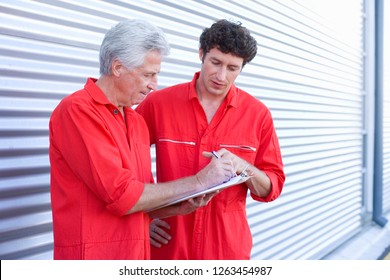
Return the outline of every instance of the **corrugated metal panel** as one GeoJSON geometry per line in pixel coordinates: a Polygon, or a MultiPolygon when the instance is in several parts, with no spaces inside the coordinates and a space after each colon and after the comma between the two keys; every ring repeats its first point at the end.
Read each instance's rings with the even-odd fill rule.
{"type": "Polygon", "coordinates": [[[389,49],[390,45],[390,21],[389,17],[390,13],[390,4],[388,1],[384,1],[384,41],[384,61],[383,65],[384,69],[383,78],[383,115],[384,113],[383,120],[383,213],[390,211],[390,108],[390,53],[389,49]]]}
{"type": "MultiPolygon", "coordinates": [[[[101,35],[86,31],[72,19],[71,12],[57,10],[45,5],[28,1],[3,1],[0,5],[0,62],[0,202],[1,221],[0,226],[0,259],[52,259],[52,226],[49,190],[48,129],[48,121],[52,110],[61,98],[80,87],[86,76],[96,74],[96,52],[101,35]]],[[[100,27],[100,33],[105,31],[100,27]]]]}
{"type": "MultiPolygon", "coordinates": [[[[363,147],[362,126],[363,99],[362,70],[362,22],[361,3],[357,1],[348,2],[355,26],[346,31],[353,36],[338,38],[326,21],[313,11],[319,1],[187,1],[44,1],[11,1],[0,4],[0,153],[1,236],[0,241],[0,258],[51,258],[51,217],[49,200],[48,121],[51,111],[62,97],[83,86],[87,76],[98,76],[98,48],[105,31],[116,22],[125,18],[141,17],[152,21],[164,29],[172,46],[171,54],[163,64],[159,82],[159,88],[190,80],[200,64],[197,53],[199,36],[204,27],[221,18],[231,18],[240,21],[251,30],[259,44],[259,54],[251,64],[247,65],[236,84],[262,100],[271,108],[282,147],[287,176],[286,187],[281,197],[270,204],[248,203],[248,216],[254,238],[253,258],[268,259],[304,259],[319,258],[358,231],[361,225],[362,175],[362,151],[363,147]]],[[[339,3],[323,1],[329,7],[327,16],[339,9],[339,3]]]]}
{"type": "Polygon", "coordinates": [[[284,192],[278,200],[269,204],[248,203],[248,214],[255,243],[251,257],[258,259],[317,259],[361,229],[363,122],[363,95],[362,4],[358,1],[348,1],[348,10],[340,6],[341,2],[329,1],[325,3],[320,1],[260,1],[253,9],[261,14],[260,23],[267,22],[267,26],[259,33],[260,53],[254,73],[261,73],[261,77],[253,77],[253,83],[259,84],[249,92],[258,92],[259,97],[271,108],[280,140],[287,178],[284,192]],[[332,21],[340,24],[345,21],[345,12],[349,15],[348,19],[355,23],[350,29],[335,31],[323,17],[327,18],[340,9],[343,16],[338,18],[335,14],[332,21]],[[349,36],[339,37],[340,32],[349,36]]]}

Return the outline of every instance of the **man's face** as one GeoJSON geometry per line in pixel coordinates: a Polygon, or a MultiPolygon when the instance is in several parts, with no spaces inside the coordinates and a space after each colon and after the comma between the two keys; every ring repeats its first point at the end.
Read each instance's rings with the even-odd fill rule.
{"type": "Polygon", "coordinates": [[[199,51],[199,57],[203,62],[200,75],[199,82],[199,89],[201,94],[214,95],[221,96],[225,96],[234,82],[238,76],[242,69],[243,62],[243,58],[227,53],[228,54],[221,52],[218,48],[213,48],[207,53],[205,55],[201,49],[199,51]]]}
{"type": "Polygon", "coordinates": [[[137,68],[132,70],[127,69],[123,66],[120,77],[118,79],[117,88],[120,93],[121,94],[117,95],[119,105],[126,106],[130,106],[136,105],[143,101],[143,100],[151,90],[155,90],[157,87],[157,76],[160,71],[162,57],[159,52],[153,51],[148,53],[145,57],[144,64],[137,68]]]}

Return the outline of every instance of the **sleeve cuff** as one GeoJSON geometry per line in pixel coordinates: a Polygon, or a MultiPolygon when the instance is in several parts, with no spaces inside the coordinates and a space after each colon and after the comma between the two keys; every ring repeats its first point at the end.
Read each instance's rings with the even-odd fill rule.
{"type": "Polygon", "coordinates": [[[144,183],[138,182],[139,181],[134,181],[129,183],[129,185],[127,189],[120,198],[107,206],[107,209],[114,214],[118,216],[122,216],[126,214],[137,202],[141,196],[144,190],[144,183]]]}
{"type": "Polygon", "coordinates": [[[271,182],[271,189],[269,194],[265,197],[260,197],[255,195],[251,193],[251,196],[254,200],[264,202],[270,202],[274,200],[280,196],[282,189],[282,188],[280,185],[278,177],[274,173],[270,172],[264,171],[267,175],[269,178],[271,182]]]}

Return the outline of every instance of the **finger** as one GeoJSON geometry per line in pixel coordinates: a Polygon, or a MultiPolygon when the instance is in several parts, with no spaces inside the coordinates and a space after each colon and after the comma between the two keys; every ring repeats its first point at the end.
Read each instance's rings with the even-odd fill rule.
{"type": "Polygon", "coordinates": [[[209,200],[219,193],[220,192],[218,189],[217,191],[209,193],[205,195],[204,200],[209,200]]]}
{"type": "Polygon", "coordinates": [[[199,200],[195,199],[190,199],[186,201],[180,206],[182,206],[182,210],[186,212],[186,214],[193,212],[195,210],[201,206],[199,200]]]}
{"type": "Polygon", "coordinates": [[[227,162],[227,167],[228,171],[232,173],[233,175],[236,174],[236,169],[232,160],[229,159],[228,164],[227,162]]]}
{"type": "Polygon", "coordinates": [[[171,238],[170,234],[162,228],[156,226],[154,229],[152,234],[151,235],[153,238],[165,244],[169,243],[168,242],[171,238]]]}
{"type": "Polygon", "coordinates": [[[195,207],[197,206],[199,199],[199,197],[194,197],[196,198],[191,198],[187,200],[187,203],[191,205],[189,206],[195,207]]]}
{"type": "Polygon", "coordinates": [[[219,191],[215,191],[217,192],[213,192],[208,194],[204,197],[202,202],[205,207],[212,199],[215,195],[219,193],[219,191]]]}
{"type": "Polygon", "coordinates": [[[158,245],[159,243],[161,248],[161,244],[167,244],[171,237],[163,228],[170,229],[170,227],[168,223],[162,220],[158,219],[153,219],[149,227],[149,231],[150,235],[151,243],[154,246],[159,247],[158,245]]]}
{"type": "Polygon", "coordinates": [[[222,169],[223,173],[222,174],[229,179],[235,176],[236,174],[236,173],[233,166],[231,165],[226,165],[222,167],[223,171],[222,169]]]}
{"type": "Polygon", "coordinates": [[[213,158],[213,156],[211,152],[203,151],[202,154],[204,157],[209,158],[213,158]]]}
{"type": "Polygon", "coordinates": [[[157,243],[161,244],[159,245],[166,244],[169,242],[170,238],[169,239],[164,237],[159,234],[155,232],[150,235],[150,239],[157,243]]]}
{"type": "Polygon", "coordinates": [[[168,229],[168,230],[170,229],[170,225],[165,221],[160,219],[154,219],[152,222],[153,225],[158,227],[162,227],[168,229]]]}
{"type": "Polygon", "coordinates": [[[150,227],[149,232],[150,236],[150,240],[151,244],[152,245],[156,247],[161,247],[162,244],[167,244],[168,241],[156,232],[156,228],[158,227],[150,227]]]}
{"type": "Polygon", "coordinates": [[[229,151],[224,148],[221,149],[217,151],[218,155],[220,155],[220,157],[227,156],[225,155],[231,154],[229,151]]]}
{"type": "Polygon", "coordinates": [[[208,201],[221,191],[218,190],[207,194],[206,194],[201,197],[202,201],[203,202],[208,201]]]}
{"type": "Polygon", "coordinates": [[[160,248],[161,248],[162,244],[156,241],[152,238],[150,238],[150,244],[155,247],[160,248]]]}
{"type": "Polygon", "coordinates": [[[151,245],[152,245],[158,248],[162,248],[161,247],[164,243],[165,245],[169,242],[170,238],[170,237],[168,234],[169,238],[166,238],[162,236],[156,231],[150,231],[150,241],[151,245]]]}
{"type": "Polygon", "coordinates": [[[230,161],[228,161],[224,163],[222,167],[225,170],[232,173],[235,173],[235,169],[232,162],[230,161]]]}
{"type": "Polygon", "coordinates": [[[194,198],[189,199],[188,201],[191,205],[192,206],[196,208],[200,206],[202,202],[204,197],[206,196],[204,195],[199,196],[194,198]]]}

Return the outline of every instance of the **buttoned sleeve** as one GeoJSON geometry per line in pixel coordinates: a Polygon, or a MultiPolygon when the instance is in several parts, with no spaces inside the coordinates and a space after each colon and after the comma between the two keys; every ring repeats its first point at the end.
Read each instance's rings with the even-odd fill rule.
{"type": "Polygon", "coordinates": [[[267,174],[271,182],[271,190],[269,194],[265,197],[259,197],[251,193],[252,198],[258,201],[269,202],[274,200],[279,197],[282,191],[285,179],[285,174],[283,170],[283,165],[279,142],[274,126],[271,114],[268,109],[264,115],[263,122],[261,125],[261,137],[259,137],[261,140],[256,157],[255,162],[255,166],[267,174]]]}

